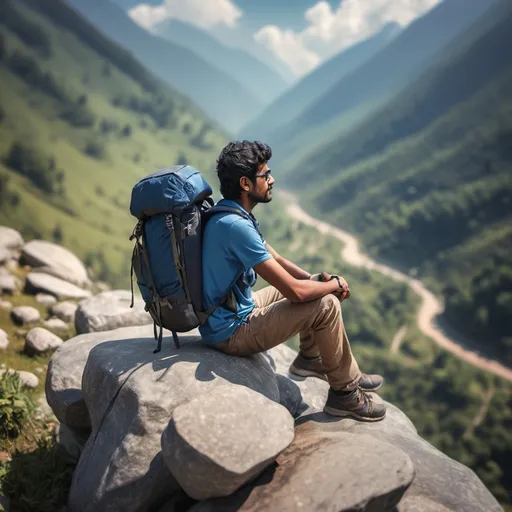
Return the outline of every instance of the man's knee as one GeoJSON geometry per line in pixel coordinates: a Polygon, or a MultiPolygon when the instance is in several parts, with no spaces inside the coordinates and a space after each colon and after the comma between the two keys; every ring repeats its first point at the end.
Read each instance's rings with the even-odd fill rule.
{"type": "Polygon", "coordinates": [[[329,311],[333,311],[338,313],[341,312],[341,305],[339,300],[335,295],[331,294],[327,294],[321,298],[320,302],[322,309],[329,311]]]}

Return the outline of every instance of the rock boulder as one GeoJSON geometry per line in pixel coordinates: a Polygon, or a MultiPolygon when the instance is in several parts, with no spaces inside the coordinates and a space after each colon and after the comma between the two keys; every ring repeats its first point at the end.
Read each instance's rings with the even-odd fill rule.
{"type": "Polygon", "coordinates": [[[90,283],[85,266],[72,252],[59,245],[43,240],[32,240],[23,246],[21,258],[22,263],[29,265],[35,269],[81,287],[90,285],[90,283]]]}
{"type": "Polygon", "coordinates": [[[40,327],[35,327],[28,332],[25,341],[24,352],[30,356],[40,355],[48,351],[57,349],[63,342],[63,340],[51,332],[44,328],[40,327]]]}
{"type": "Polygon", "coordinates": [[[78,306],[75,317],[75,327],[78,334],[83,333],[105,331],[116,329],[121,327],[147,325],[154,323],[151,317],[144,309],[144,301],[139,297],[135,297],[134,302],[134,307],[130,309],[131,297],[131,292],[126,290],[117,290],[113,291],[106,291],[81,301],[78,306]]]}
{"type": "Polygon", "coordinates": [[[26,293],[36,294],[40,292],[48,293],[60,299],[68,298],[77,299],[85,298],[90,296],[91,292],[87,290],[84,290],[73,284],[54,276],[43,273],[30,272],[26,279],[26,293]]]}
{"type": "Polygon", "coordinates": [[[162,436],[162,454],[167,467],[188,495],[196,499],[203,499],[229,495],[262,471],[267,466],[292,442],[294,435],[294,420],[285,408],[249,388],[230,384],[218,387],[209,393],[201,395],[174,409],[171,421],[162,436]]]}

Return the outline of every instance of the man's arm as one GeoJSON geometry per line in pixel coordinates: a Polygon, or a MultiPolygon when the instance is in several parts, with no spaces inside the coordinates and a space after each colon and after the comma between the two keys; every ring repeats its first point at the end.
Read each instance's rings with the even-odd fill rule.
{"type": "Polygon", "coordinates": [[[323,282],[297,278],[290,273],[272,257],[265,261],[254,266],[254,270],[266,281],[273,286],[286,298],[293,302],[307,302],[324,296],[330,293],[332,293],[340,296],[340,301],[344,300],[349,291],[340,288],[336,279],[323,282]]]}
{"type": "Polygon", "coordinates": [[[280,255],[266,242],[266,247],[269,252],[273,257],[277,263],[278,263],[292,276],[297,279],[304,280],[309,279],[313,276],[308,272],[293,263],[280,255]]]}

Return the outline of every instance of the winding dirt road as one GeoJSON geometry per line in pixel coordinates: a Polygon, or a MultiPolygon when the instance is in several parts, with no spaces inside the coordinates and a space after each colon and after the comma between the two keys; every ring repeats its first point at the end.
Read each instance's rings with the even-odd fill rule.
{"type": "Polygon", "coordinates": [[[497,361],[486,358],[451,339],[436,325],[435,318],[445,310],[442,302],[424,286],[422,282],[386,265],[378,263],[365,254],[361,252],[357,239],[349,233],[310,216],[300,207],[295,196],[287,192],[280,191],[279,196],[288,202],[287,211],[290,216],[297,220],[315,228],[321,233],[333,236],[345,243],[340,255],[346,262],[352,265],[377,271],[398,281],[406,282],[421,299],[421,304],[417,316],[417,324],[422,333],[429,337],[437,344],[457,357],[476,367],[496,375],[512,383],[512,369],[506,367],[497,361]]]}

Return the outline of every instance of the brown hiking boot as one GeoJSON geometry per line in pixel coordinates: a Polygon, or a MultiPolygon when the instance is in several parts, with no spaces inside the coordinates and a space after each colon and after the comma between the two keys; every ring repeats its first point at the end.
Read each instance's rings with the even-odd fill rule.
{"type": "Polygon", "coordinates": [[[375,391],[381,388],[384,382],[384,378],[382,376],[375,374],[367,375],[369,374],[362,374],[361,378],[359,382],[359,386],[365,391],[375,391]]]}
{"type": "Polygon", "coordinates": [[[346,395],[339,395],[330,387],[327,400],[324,408],[324,412],[332,416],[343,417],[351,417],[363,421],[378,421],[383,419],[386,413],[386,409],[384,403],[377,403],[372,400],[372,395],[368,394],[359,387],[346,395]]]}
{"type": "Polygon", "coordinates": [[[320,356],[313,359],[308,359],[304,357],[299,353],[289,368],[289,372],[296,375],[304,377],[312,376],[327,381],[322,364],[322,360],[320,356]]]}
{"type": "MultiPolygon", "coordinates": [[[[313,359],[308,359],[304,357],[299,353],[289,368],[289,372],[296,375],[304,377],[312,376],[327,381],[327,378],[323,369],[321,357],[319,356],[313,359]]],[[[383,385],[384,379],[379,375],[371,374],[373,375],[362,374],[359,385],[364,391],[376,391],[383,385]]]]}

